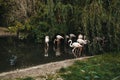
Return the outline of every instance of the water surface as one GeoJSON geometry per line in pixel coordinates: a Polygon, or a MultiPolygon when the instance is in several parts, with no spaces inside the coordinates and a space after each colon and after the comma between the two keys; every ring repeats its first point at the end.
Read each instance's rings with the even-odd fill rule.
{"type": "Polygon", "coordinates": [[[41,64],[45,64],[46,63],[58,61],[68,59],[74,58],[74,57],[71,53],[71,48],[68,48],[70,47],[64,45],[64,44],[63,42],[61,46],[56,48],[56,46],[51,42],[50,41],[49,47],[47,50],[45,47],[43,42],[43,44],[33,43],[35,42],[23,41],[17,40],[16,38],[8,37],[3,37],[5,38],[0,38],[0,73],[3,72],[9,71],[17,69],[24,68],[37,65],[41,64]]]}

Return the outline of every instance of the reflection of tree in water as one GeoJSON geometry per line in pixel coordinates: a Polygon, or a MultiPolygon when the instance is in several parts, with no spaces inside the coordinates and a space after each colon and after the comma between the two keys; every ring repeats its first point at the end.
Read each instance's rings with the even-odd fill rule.
{"type": "Polygon", "coordinates": [[[10,65],[13,66],[16,64],[17,56],[13,55],[12,55],[9,61],[10,61],[10,65]]]}

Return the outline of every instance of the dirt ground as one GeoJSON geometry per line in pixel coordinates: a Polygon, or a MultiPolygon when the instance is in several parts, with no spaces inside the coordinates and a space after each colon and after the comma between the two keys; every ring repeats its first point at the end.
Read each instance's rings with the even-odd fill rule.
{"type": "Polygon", "coordinates": [[[7,36],[16,36],[16,34],[14,33],[8,32],[10,31],[6,28],[2,27],[0,27],[0,37],[7,36]]]}
{"type": "Polygon", "coordinates": [[[60,68],[64,68],[69,66],[73,64],[74,62],[74,61],[78,60],[82,60],[87,58],[91,58],[89,57],[82,57],[80,58],[70,59],[62,61],[57,62],[53,62],[45,64],[32,67],[23,69],[18,69],[14,71],[0,73],[0,80],[9,79],[22,78],[30,76],[31,77],[44,76],[50,74],[56,74],[54,73],[60,69],[60,68]]]}

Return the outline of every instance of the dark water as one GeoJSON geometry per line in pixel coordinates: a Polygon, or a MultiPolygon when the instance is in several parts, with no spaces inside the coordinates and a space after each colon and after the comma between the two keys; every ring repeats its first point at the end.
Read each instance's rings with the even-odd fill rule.
{"type": "Polygon", "coordinates": [[[60,46],[59,48],[55,48],[53,44],[54,43],[50,43],[50,45],[48,49],[45,48],[44,44],[38,44],[26,41],[20,41],[14,38],[10,38],[10,37],[8,38],[0,38],[0,73],[3,72],[9,71],[17,69],[24,68],[37,65],[41,64],[45,64],[46,63],[58,61],[68,59],[74,58],[74,57],[71,53],[71,48],[67,47],[65,47],[65,45],[60,46]]]}

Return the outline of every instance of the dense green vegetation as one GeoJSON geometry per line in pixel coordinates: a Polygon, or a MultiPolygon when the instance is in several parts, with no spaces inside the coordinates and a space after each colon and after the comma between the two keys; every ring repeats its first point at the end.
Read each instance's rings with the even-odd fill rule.
{"type": "Polygon", "coordinates": [[[63,35],[71,33],[79,34],[80,33],[85,34],[87,37],[92,43],[92,44],[88,46],[90,52],[96,53],[106,51],[119,51],[120,49],[120,23],[120,0],[72,0],[0,0],[0,25],[2,26],[6,26],[8,27],[10,31],[16,32],[20,32],[20,37],[18,38],[25,39],[33,39],[37,42],[41,42],[45,35],[48,35],[52,37],[56,34],[63,34],[63,35]],[[101,37],[105,37],[106,41],[105,46],[104,44],[104,48],[102,44],[100,44],[93,41],[93,40],[96,36],[101,37]]]}

